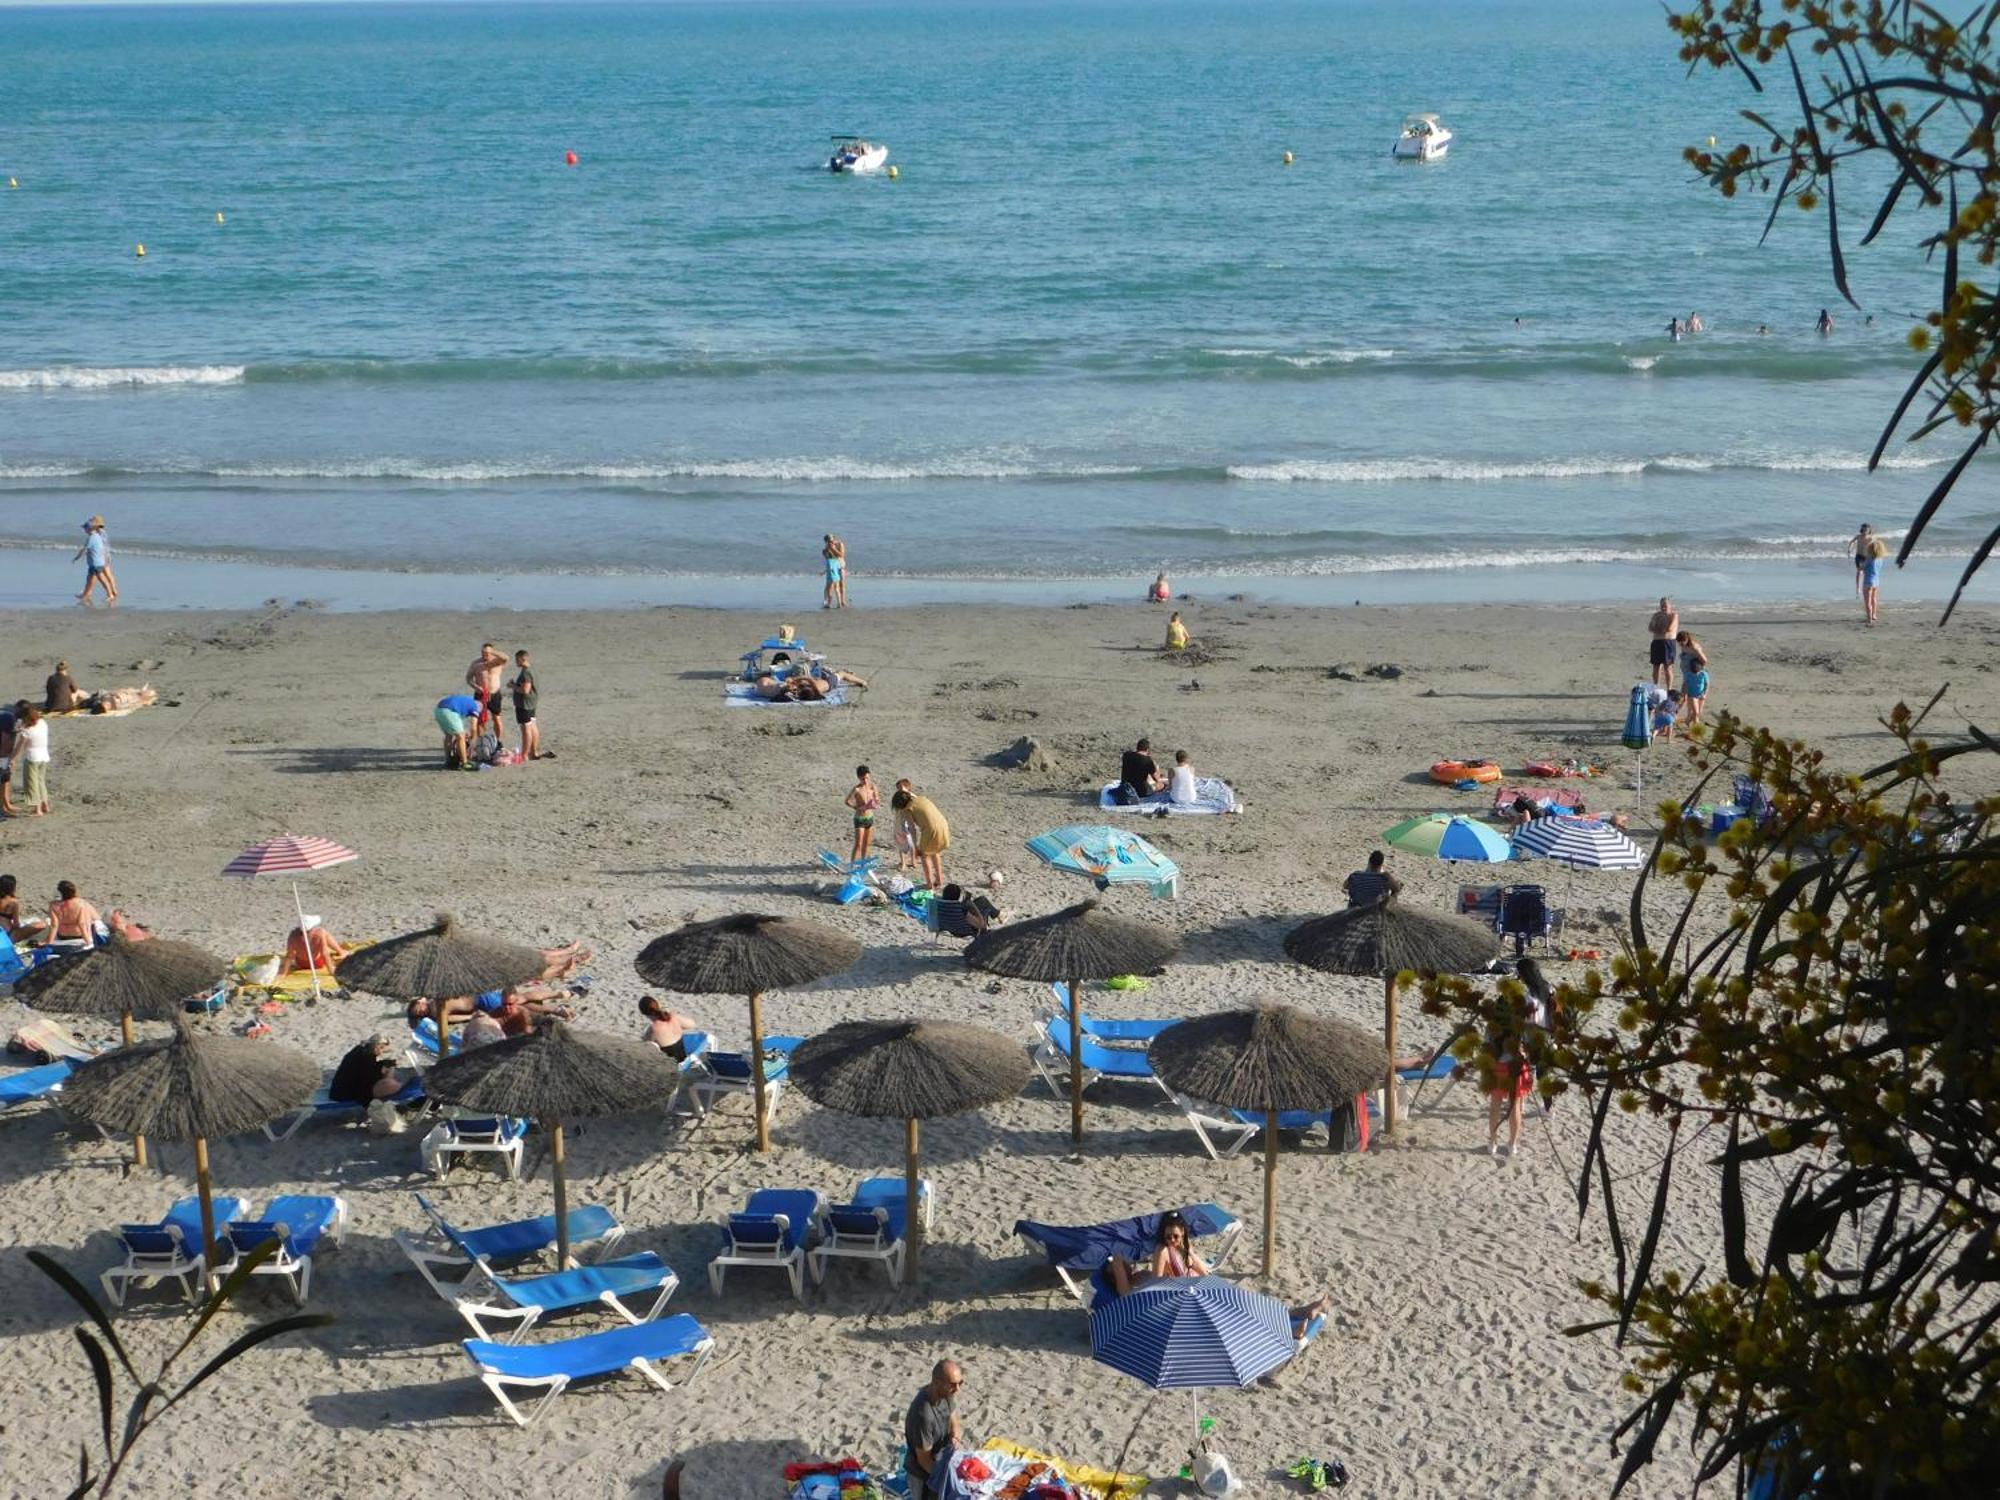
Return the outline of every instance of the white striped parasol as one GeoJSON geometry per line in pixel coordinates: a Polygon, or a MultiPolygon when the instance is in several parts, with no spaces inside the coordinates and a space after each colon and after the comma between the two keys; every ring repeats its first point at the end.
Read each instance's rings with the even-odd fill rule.
{"type": "Polygon", "coordinates": [[[1639,869],[1647,863],[1647,855],[1626,835],[1599,820],[1561,817],[1535,819],[1514,837],[1515,846],[1527,854],[1543,857],[1578,869],[1639,869]]]}
{"type": "MultiPolygon", "coordinates": [[[[251,846],[231,860],[222,873],[227,877],[251,878],[264,875],[286,875],[294,877],[292,881],[299,929],[305,942],[306,921],[296,877],[357,860],[356,852],[325,837],[285,834],[251,846]]],[[[321,995],[320,970],[316,962],[308,966],[315,998],[321,995]]]]}

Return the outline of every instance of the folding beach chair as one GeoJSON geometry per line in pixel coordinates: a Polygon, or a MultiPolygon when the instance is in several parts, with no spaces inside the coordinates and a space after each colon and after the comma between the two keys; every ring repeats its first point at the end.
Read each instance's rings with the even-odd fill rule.
{"type": "Polygon", "coordinates": [[[226,1275],[238,1259],[268,1242],[275,1242],[276,1250],[252,1269],[252,1276],[272,1276],[284,1280],[295,1302],[302,1305],[307,1298],[315,1253],[321,1248],[338,1248],[348,1214],[344,1200],[336,1196],[286,1195],[272,1200],[260,1220],[234,1219],[227,1225],[228,1257],[213,1268],[217,1276],[226,1275]]]}
{"type": "Polygon", "coordinates": [[[692,1356],[696,1362],[684,1378],[690,1382],[702,1371],[715,1341],[691,1315],[681,1314],[667,1319],[530,1346],[467,1339],[462,1346],[479,1370],[481,1379],[515,1423],[527,1428],[575,1381],[634,1369],[664,1391],[675,1387],[654,1366],[669,1360],[692,1356]],[[543,1393],[525,1413],[509,1395],[510,1387],[543,1393]]]}
{"type": "MultiPolygon", "coordinates": [[[[517,1220],[472,1230],[461,1229],[443,1216],[422,1191],[414,1195],[430,1226],[423,1234],[393,1233],[398,1243],[442,1296],[447,1294],[432,1273],[432,1267],[451,1269],[462,1277],[483,1266],[510,1266],[555,1249],[558,1242],[554,1215],[517,1220]]],[[[586,1261],[609,1252],[623,1236],[624,1228],[608,1209],[590,1204],[569,1212],[567,1226],[573,1258],[586,1261]]]]}
{"type": "Polygon", "coordinates": [[[751,1194],[742,1211],[721,1216],[726,1238],[725,1248],[709,1263],[708,1274],[713,1295],[721,1295],[728,1266],[776,1268],[785,1271],[795,1296],[802,1301],[807,1242],[823,1210],[825,1197],[815,1190],[760,1189],[751,1194]]]}
{"type": "MultiPolygon", "coordinates": [[[[366,1118],[369,1105],[331,1098],[328,1093],[333,1076],[329,1074],[310,1101],[265,1124],[262,1129],[267,1140],[274,1142],[288,1140],[309,1120],[338,1119],[357,1124],[366,1118]]],[[[389,1102],[400,1107],[420,1103],[425,1097],[422,1082],[420,1078],[410,1080],[389,1102]]]]}
{"type": "MultiPolygon", "coordinates": [[[[1112,1292],[1105,1268],[1115,1256],[1135,1265],[1149,1261],[1156,1245],[1161,1221],[1169,1210],[1161,1210],[1124,1219],[1094,1225],[1060,1226],[1025,1220],[1017,1221],[1013,1231],[1047,1259],[1065,1287],[1086,1310],[1112,1292]]],[[[1239,1220],[1211,1202],[1175,1209],[1187,1223],[1191,1241],[1213,1239],[1202,1257],[1218,1271],[1233,1250],[1242,1228],[1239,1220]]]]}
{"type": "MultiPolygon", "coordinates": [[[[147,1287],[167,1278],[176,1281],[183,1299],[194,1300],[194,1288],[203,1268],[199,1198],[191,1196],[175,1202],[157,1224],[120,1224],[118,1232],[125,1255],[124,1261],[100,1274],[100,1284],[106,1298],[114,1307],[122,1307],[130,1284],[136,1281],[147,1287]]],[[[219,1232],[230,1219],[248,1216],[252,1210],[250,1200],[238,1197],[214,1197],[211,1209],[219,1232]]]]}
{"type": "MultiPolygon", "coordinates": [[[[1126,1047],[1105,1046],[1085,1035],[1077,1062],[1081,1067],[1085,1089],[1104,1078],[1153,1083],[1171,1100],[1173,1094],[1154,1074],[1144,1052],[1126,1047]]],[[[1068,1098],[1067,1081],[1071,1066],[1067,1017],[1044,1015],[1041,1021],[1041,1033],[1031,1059],[1038,1074],[1057,1098],[1068,1098]]]]}
{"type": "MultiPolygon", "coordinates": [[[[807,1255],[813,1282],[823,1282],[830,1258],[847,1258],[882,1262],[893,1284],[901,1284],[907,1241],[907,1185],[903,1177],[882,1177],[863,1180],[849,1203],[828,1208],[823,1214],[825,1237],[807,1255]]],[[[929,1229],[934,1201],[930,1179],[920,1177],[918,1187],[921,1221],[926,1233],[929,1229]]]]}
{"type": "Polygon", "coordinates": [[[1503,939],[1512,938],[1517,956],[1523,954],[1529,942],[1540,942],[1549,947],[1562,926],[1563,914],[1549,907],[1544,888],[1538,885],[1515,885],[1504,889],[1496,929],[1503,939]]]}
{"type": "MultiPolygon", "coordinates": [[[[1178,1022],[1178,1018],[1111,1020],[1082,1015],[1079,1020],[1079,1029],[1086,1038],[1107,1046],[1143,1050],[1151,1040],[1178,1022]]],[[[1057,1016],[1066,1024],[1070,1009],[1069,987],[1059,981],[1049,985],[1057,1007],[1057,1016]]]]}
{"type": "Polygon", "coordinates": [[[528,1122],[522,1119],[488,1116],[445,1117],[420,1142],[420,1156],[426,1171],[441,1177],[460,1157],[497,1156],[508,1180],[518,1178],[524,1154],[528,1122]]]}
{"type": "MultiPolygon", "coordinates": [[[[745,1053],[709,1050],[703,1055],[703,1072],[698,1076],[691,1073],[686,1078],[685,1094],[699,1116],[705,1116],[719,1100],[732,1096],[755,1097],[750,1059],[745,1053]]],[[[790,1056],[804,1040],[795,1036],[765,1037],[762,1065],[765,1077],[767,1114],[774,1119],[789,1076],[790,1056]]]]}

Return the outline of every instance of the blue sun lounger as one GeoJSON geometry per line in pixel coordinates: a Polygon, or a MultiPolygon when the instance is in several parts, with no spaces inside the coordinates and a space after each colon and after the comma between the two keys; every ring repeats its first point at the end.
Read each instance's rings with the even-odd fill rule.
{"type": "Polygon", "coordinates": [[[504,1344],[468,1339],[463,1345],[485,1384],[514,1422],[525,1428],[541,1417],[572,1382],[632,1369],[666,1391],[675,1387],[655,1366],[666,1361],[691,1356],[696,1360],[684,1379],[689,1383],[700,1373],[714,1346],[714,1339],[691,1315],[681,1314],[667,1319],[535,1345],[504,1344]],[[544,1393],[524,1412],[509,1395],[509,1387],[544,1393]]]}
{"type": "Polygon", "coordinates": [[[272,1200],[261,1219],[233,1218],[226,1227],[230,1257],[213,1268],[216,1275],[227,1275],[237,1258],[275,1240],[276,1250],[253,1269],[252,1276],[275,1276],[285,1282],[296,1304],[306,1301],[315,1253],[320,1247],[338,1247],[347,1217],[347,1205],[338,1196],[288,1195],[272,1200]]]}
{"type": "Polygon", "coordinates": [[[823,1194],[809,1189],[760,1189],[752,1193],[742,1211],[722,1216],[726,1246],[709,1264],[708,1273],[712,1294],[721,1295],[727,1268],[734,1265],[784,1269],[796,1297],[802,1300],[806,1246],[825,1206],[823,1194]]]}
{"type": "MultiPolygon", "coordinates": [[[[1152,1039],[1179,1022],[1177,1018],[1157,1019],[1108,1020],[1083,1015],[1079,1017],[1079,1027],[1084,1036],[1094,1041],[1108,1045],[1143,1049],[1152,1039]]],[[[1067,984],[1056,982],[1049,985],[1061,1018],[1067,1019],[1070,1009],[1070,996],[1067,984]]]]}
{"type": "MultiPolygon", "coordinates": [[[[130,1283],[136,1280],[147,1286],[164,1279],[176,1280],[183,1298],[192,1300],[195,1281],[202,1271],[200,1199],[190,1196],[176,1201],[156,1224],[120,1224],[118,1231],[126,1257],[124,1262],[100,1274],[100,1286],[113,1307],[122,1306],[130,1283]]],[[[249,1199],[225,1196],[212,1199],[212,1211],[218,1234],[231,1219],[247,1217],[253,1209],[249,1199]]]]}
{"type": "MultiPolygon", "coordinates": [[[[734,1095],[755,1096],[749,1056],[745,1053],[718,1051],[710,1049],[702,1057],[704,1072],[699,1076],[690,1073],[686,1080],[686,1094],[698,1116],[704,1116],[720,1099],[734,1095]]],[[[774,1118],[789,1075],[790,1056],[803,1042],[804,1038],[793,1036],[765,1037],[762,1064],[766,1087],[767,1112],[774,1118]]]]}
{"type": "Polygon", "coordinates": [[[57,1094],[76,1065],[72,1060],[64,1059],[44,1065],[12,1072],[0,1077],[0,1109],[9,1109],[50,1099],[57,1094]]]}
{"type": "MultiPolygon", "coordinates": [[[[265,1124],[262,1128],[267,1141],[278,1142],[290,1139],[308,1120],[327,1119],[359,1120],[366,1117],[368,1105],[350,1101],[332,1099],[327,1092],[332,1079],[330,1073],[311,1100],[265,1124]]],[[[425,1097],[421,1079],[416,1078],[409,1081],[389,1102],[401,1106],[420,1103],[425,1097]]]]}
{"type": "MultiPolygon", "coordinates": [[[[868,1178],[858,1186],[850,1202],[826,1209],[823,1216],[826,1233],[820,1244],[809,1252],[808,1261],[815,1284],[823,1281],[830,1258],[848,1258],[883,1262],[892,1284],[901,1284],[907,1243],[908,1213],[906,1180],[901,1177],[868,1178]]],[[[934,1196],[929,1178],[919,1178],[918,1189],[922,1222],[927,1232],[933,1211],[934,1196]]]]}
{"type": "MultiPolygon", "coordinates": [[[[1127,1047],[1108,1047],[1084,1036],[1079,1060],[1085,1088],[1105,1077],[1135,1082],[1142,1081],[1154,1084],[1171,1098],[1171,1091],[1156,1077],[1144,1052],[1127,1047]]],[[[1068,1024],[1066,1017],[1049,1016],[1043,1021],[1041,1033],[1031,1059],[1039,1075],[1058,1098],[1067,1098],[1066,1080],[1071,1066],[1068,1024]]]]}
{"type": "MultiPolygon", "coordinates": [[[[413,1195],[431,1224],[431,1232],[422,1236],[393,1232],[397,1243],[448,1301],[451,1297],[432,1274],[431,1267],[447,1267],[465,1274],[482,1265],[510,1266],[532,1257],[553,1251],[557,1245],[556,1222],[552,1215],[511,1221],[483,1228],[463,1230],[446,1219],[423,1192],[413,1195]]],[[[624,1228],[607,1208],[588,1204],[567,1214],[567,1227],[573,1255],[583,1260],[610,1250],[624,1234],[624,1228]]]]}
{"type": "MultiPolygon", "coordinates": [[[[1156,1246],[1160,1224],[1168,1211],[1164,1210],[1100,1224],[1076,1226],[1059,1226],[1024,1220],[1017,1221],[1013,1231],[1045,1257],[1068,1291],[1087,1309],[1113,1294],[1105,1268],[1114,1256],[1139,1265],[1149,1261],[1156,1246]]],[[[1182,1207],[1177,1211],[1188,1224],[1191,1241],[1212,1238],[1216,1241],[1204,1257],[1213,1269],[1219,1268],[1232,1251],[1243,1226],[1239,1220],[1211,1202],[1182,1207]]]]}

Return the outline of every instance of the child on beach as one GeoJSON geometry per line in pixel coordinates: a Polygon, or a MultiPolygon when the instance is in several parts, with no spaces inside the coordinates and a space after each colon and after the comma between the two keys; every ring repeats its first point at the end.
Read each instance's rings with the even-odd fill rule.
{"type": "Polygon", "coordinates": [[[1183,651],[1189,646],[1189,635],[1180,613],[1176,611],[1171,614],[1167,629],[1166,640],[1166,649],[1174,651],[1183,651]]]}
{"type": "Polygon", "coordinates": [[[875,818],[880,805],[879,788],[873,783],[870,768],[866,765],[856,766],[857,783],[844,799],[844,803],[853,813],[853,829],[850,864],[857,863],[869,855],[875,818]]]}
{"type": "Polygon", "coordinates": [[[1663,690],[1655,687],[1648,696],[1652,706],[1651,729],[1654,739],[1672,742],[1674,727],[1680,712],[1682,696],[1678,690],[1663,690]]]}

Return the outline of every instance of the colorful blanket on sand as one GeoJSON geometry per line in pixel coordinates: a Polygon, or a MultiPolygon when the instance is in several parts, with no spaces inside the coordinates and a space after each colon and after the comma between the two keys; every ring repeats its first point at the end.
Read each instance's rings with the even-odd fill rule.
{"type": "Polygon", "coordinates": [[[1172,803],[1165,792],[1152,794],[1133,804],[1121,804],[1114,798],[1120,784],[1115,781],[1105,784],[1098,795],[1098,807],[1105,812],[1157,815],[1163,808],[1168,816],[1215,815],[1240,812],[1241,804],[1233,788],[1220,778],[1198,777],[1195,784],[1198,799],[1192,803],[1172,803]]]}

